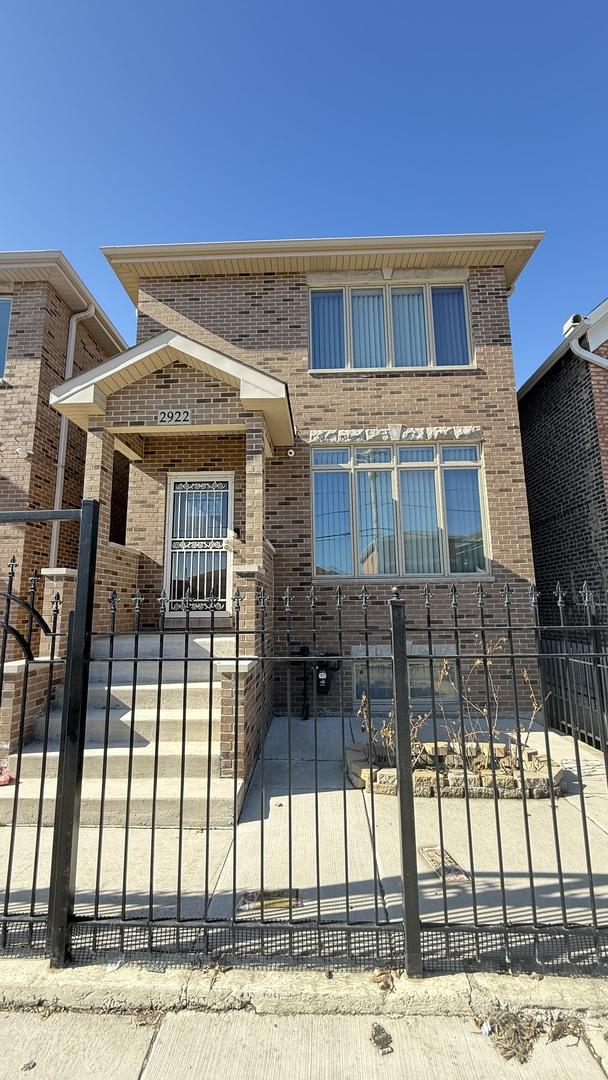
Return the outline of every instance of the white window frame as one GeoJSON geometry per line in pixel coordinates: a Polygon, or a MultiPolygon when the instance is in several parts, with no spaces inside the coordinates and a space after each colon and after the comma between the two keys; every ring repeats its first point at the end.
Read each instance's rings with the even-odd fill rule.
{"type": "Polygon", "coordinates": [[[476,366],[472,345],[469,289],[465,280],[444,281],[424,281],[392,280],[388,282],[377,282],[315,285],[309,289],[309,374],[322,372],[341,373],[346,371],[363,374],[390,370],[402,373],[423,372],[431,370],[452,371],[466,371],[476,366]],[[401,291],[409,289],[423,291],[425,329],[427,352],[427,363],[423,365],[397,365],[394,361],[394,342],[391,299],[393,291],[401,291]],[[384,304],[384,332],[387,363],[383,366],[363,367],[353,366],[352,303],[352,292],[383,292],[384,304]],[[436,359],[434,327],[432,305],[432,290],[459,288],[463,290],[465,322],[468,356],[468,364],[437,364],[436,359]],[[343,297],[343,313],[344,367],[313,367],[312,344],[312,301],[313,293],[341,292],[343,297]]]}
{"type": "MultiPolygon", "coordinates": [[[[227,540],[228,542],[233,530],[235,475],[233,471],[207,471],[205,472],[167,472],[164,551],[163,587],[168,597],[171,592],[171,548],[174,484],[181,481],[229,481],[227,540]]],[[[227,542],[226,547],[227,556],[226,565],[226,609],[217,613],[220,616],[232,614],[233,595],[233,555],[232,544],[227,542]]],[[[191,612],[191,617],[199,619],[210,618],[210,611],[195,610],[191,612]]],[[[165,618],[184,618],[184,612],[177,610],[167,610],[165,618]]]]}
{"type": "Polygon", "coordinates": [[[5,351],[3,356],[0,355],[0,385],[3,382],[5,375],[7,356],[8,358],[8,350],[10,334],[10,326],[12,314],[12,297],[10,296],[0,294],[0,304],[4,303],[8,303],[8,330],[5,351]]]}
{"type": "Polygon", "coordinates": [[[359,444],[316,446],[311,448],[311,515],[313,575],[317,581],[355,579],[364,581],[375,580],[393,581],[397,579],[422,580],[484,579],[490,577],[492,559],[483,447],[482,443],[472,440],[465,443],[434,442],[359,444]],[[406,572],[401,516],[399,473],[405,469],[430,469],[434,471],[441,568],[437,573],[406,572]],[[364,574],[359,571],[359,514],[356,472],[382,469],[391,472],[395,537],[396,571],[389,574],[364,574]],[[320,472],[335,472],[348,471],[351,524],[351,574],[321,574],[317,572],[314,485],[314,474],[320,472]],[[468,573],[461,571],[450,572],[448,539],[443,471],[460,468],[477,469],[485,570],[468,573]],[[476,461],[464,460],[445,463],[440,459],[442,447],[455,448],[459,446],[475,446],[478,456],[476,461]],[[434,451],[433,461],[399,463],[398,450],[405,447],[418,449],[432,447],[434,451]],[[356,450],[380,450],[389,448],[393,451],[391,463],[356,463],[356,450]],[[314,460],[315,452],[347,451],[348,463],[329,465],[317,465],[314,460]]]}

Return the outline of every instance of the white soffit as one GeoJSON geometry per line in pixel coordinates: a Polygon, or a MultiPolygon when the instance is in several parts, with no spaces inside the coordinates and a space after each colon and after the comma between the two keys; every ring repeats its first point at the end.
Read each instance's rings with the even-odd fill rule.
{"type": "Polygon", "coordinates": [[[130,246],[106,246],[101,249],[134,302],[138,302],[139,283],[148,279],[162,279],[233,274],[344,272],[379,270],[421,270],[437,268],[504,267],[508,287],[512,286],[543,237],[543,232],[455,234],[418,236],[397,236],[248,241],[130,246]]]}
{"type": "Polygon", "coordinates": [[[86,429],[90,417],[104,415],[108,396],[175,362],[187,363],[196,370],[216,378],[236,389],[246,410],[264,412],[272,440],[276,446],[293,445],[294,433],[287,387],[283,382],[228,355],[168,329],[159,335],[54,388],[50,395],[50,402],[59,411],[86,429]]]}
{"type": "Polygon", "coordinates": [[[126,343],[111,321],[62,252],[58,250],[0,251],[0,295],[6,289],[8,296],[14,284],[34,282],[48,282],[65,302],[73,313],[80,312],[93,303],[95,310],[84,322],[92,337],[109,354],[126,349],[126,343]]]}

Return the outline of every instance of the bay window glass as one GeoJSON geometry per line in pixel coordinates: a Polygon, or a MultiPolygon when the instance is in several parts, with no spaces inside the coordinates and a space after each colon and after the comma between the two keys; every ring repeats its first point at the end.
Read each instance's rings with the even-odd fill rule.
{"type": "Polygon", "coordinates": [[[349,451],[345,449],[330,449],[326,450],[315,450],[313,453],[313,465],[341,465],[348,464],[349,458],[349,451]]]}
{"type": "Polygon", "coordinates": [[[464,298],[464,292],[461,287],[453,288],[441,287],[431,289],[436,365],[456,366],[469,364],[467,333],[464,298]]]}
{"type": "Polygon", "coordinates": [[[425,312],[424,305],[424,294],[422,289],[392,289],[391,296],[394,360],[395,366],[426,366],[428,362],[427,353],[425,312]]]}
{"type": "Polygon", "coordinates": [[[435,458],[435,448],[432,446],[416,446],[412,447],[400,447],[398,452],[399,456],[399,462],[404,463],[433,462],[435,458]]]}
{"type": "Polygon", "coordinates": [[[349,575],[353,572],[350,497],[350,477],[348,471],[332,472],[314,473],[314,518],[315,540],[315,573],[319,575],[349,575]]]}
{"type": "Polygon", "coordinates": [[[379,285],[371,287],[346,286],[311,290],[311,327],[310,334],[311,368],[316,370],[393,368],[397,369],[467,365],[471,364],[466,307],[466,294],[464,285],[438,286],[425,283],[418,285],[379,285]]]}
{"type": "Polygon", "coordinates": [[[342,289],[332,291],[313,291],[311,299],[311,336],[312,368],[331,369],[345,367],[344,333],[344,306],[342,289]]]}
{"type": "Polygon", "coordinates": [[[479,489],[478,470],[466,468],[452,468],[443,470],[447,533],[449,553],[449,569],[451,573],[480,573],[485,569],[482,524],[479,489]]]}
{"type": "Polygon", "coordinates": [[[356,471],[357,493],[359,556],[359,573],[364,575],[375,574],[396,574],[395,526],[392,490],[392,471],[388,470],[356,471]]]}
{"type": "Polygon", "coordinates": [[[392,460],[392,448],[357,448],[355,452],[355,458],[356,464],[389,464],[392,460]]]}
{"type": "Polygon", "coordinates": [[[470,461],[478,461],[478,450],[477,446],[457,446],[452,447],[444,446],[441,450],[441,458],[443,462],[470,461]]]}
{"type": "Polygon", "coordinates": [[[384,290],[353,290],[351,294],[352,342],[352,362],[354,367],[382,367],[386,365],[386,352],[384,306],[384,290]]]}
{"type": "Polygon", "coordinates": [[[315,573],[319,575],[374,576],[398,576],[467,575],[484,573],[488,570],[483,515],[480,447],[476,445],[449,445],[424,444],[404,446],[383,445],[327,448],[312,451],[315,549],[315,573]]]}
{"type": "Polygon", "coordinates": [[[435,574],[441,572],[441,564],[434,470],[424,469],[402,469],[399,474],[401,503],[401,525],[402,529],[405,573],[420,574],[435,574]]]}

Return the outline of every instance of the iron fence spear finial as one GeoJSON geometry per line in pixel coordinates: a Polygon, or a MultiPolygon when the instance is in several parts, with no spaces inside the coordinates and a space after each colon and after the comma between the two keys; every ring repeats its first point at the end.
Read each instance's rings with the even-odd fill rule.
{"type": "Polygon", "coordinates": [[[582,587],[581,592],[581,597],[583,605],[587,608],[593,608],[594,598],[593,592],[589,586],[588,582],[585,580],[582,587]]]}
{"type": "Polygon", "coordinates": [[[513,592],[513,587],[510,582],[505,582],[505,583],[501,591],[502,591],[503,602],[505,607],[509,608],[511,603],[511,599],[513,592]]]}

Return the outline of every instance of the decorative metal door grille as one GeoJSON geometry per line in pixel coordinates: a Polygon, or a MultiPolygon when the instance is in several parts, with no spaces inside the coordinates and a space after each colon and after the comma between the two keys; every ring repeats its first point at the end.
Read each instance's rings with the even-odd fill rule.
{"type": "Polygon", "coordinates": [[[184,596],[189,593],[191,611],[227,611],[229,591],[229,540],[231,508],[231,481],[227,479],[176,479],[172,481],[169,527],[168,561],[169,567],[168,579],[169,611],[183,610],[184,596]]]}

